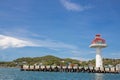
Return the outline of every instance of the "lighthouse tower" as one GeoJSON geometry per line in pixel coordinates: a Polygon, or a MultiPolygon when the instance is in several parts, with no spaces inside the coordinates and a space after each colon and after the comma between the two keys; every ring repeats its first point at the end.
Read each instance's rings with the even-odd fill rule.
{"type": "Polygon", "coordinates": [[[94,39],[89,47],[92,48],[96,48],[96,68],[104,67],[103,66],[103,65],[101,53],[101,49],[107,47],[107,44],[106,44],[104,39],[100,37],[102,36],[99,34],[98,33],[95,37],[95,39],[94,39]]]}

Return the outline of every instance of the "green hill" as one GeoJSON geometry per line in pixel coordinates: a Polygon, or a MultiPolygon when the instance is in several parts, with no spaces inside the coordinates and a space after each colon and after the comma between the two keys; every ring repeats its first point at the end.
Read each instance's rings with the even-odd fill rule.
{"type": "Polygon", "coordinates": [[[16,63],[22,64],[26,64],[33,65],[35,64],[40,65],[61,65],[74,64],[80,64],[78,60],[68,58],[64,59],[56,57],[51,55],[46,55],[48,56],[38,57],[31,58],[29,57],[19,58],[13,61],[16,63]]]}
{"type": "MultiPolygon", "coordinates": [[[[63,58],[56,57],[51,55],[47,55],[47,56],[40,57],[36,57],[30,58],[32,57],[27,57],[19,58],[10,62],[0,62],[0,67],[12,67],[19,66],[24,64],[29,65],[60,65],[65,66],[66,65],[70,65],[75,66],[73,65],[86,66],[95,66],[95,59],[87,61],[81,61],[73,59],[67,58],[63,59],[63,58]]],[[[106,66],[111,65],[116,66],[114,65],[120,64],[120,59],[110,59],[107,58],[103,59],[103,65],[106,66]]]]}

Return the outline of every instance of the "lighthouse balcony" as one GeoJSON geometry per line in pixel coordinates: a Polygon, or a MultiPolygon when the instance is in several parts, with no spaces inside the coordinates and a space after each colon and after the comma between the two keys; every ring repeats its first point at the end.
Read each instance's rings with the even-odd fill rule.
{"type": "Polygon", "coordinates": [[[92,44],[88,47],[93,48],[102,48],[107,47],[107,44],[92,44]]]}

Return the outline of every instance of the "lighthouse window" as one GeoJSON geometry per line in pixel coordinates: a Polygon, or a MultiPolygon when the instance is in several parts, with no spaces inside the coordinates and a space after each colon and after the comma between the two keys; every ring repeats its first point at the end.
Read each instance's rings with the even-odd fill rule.
{"type": "Polygon", "coordinates": [[[104,43],[101,41],[103,40],[99,40],[95,43],[100,44],[104,43]]]}
{"type": "Polygon", "coordinates": [[[95,42],[98,44],[102,44],[104,42],[100,41],[95,42]]]}

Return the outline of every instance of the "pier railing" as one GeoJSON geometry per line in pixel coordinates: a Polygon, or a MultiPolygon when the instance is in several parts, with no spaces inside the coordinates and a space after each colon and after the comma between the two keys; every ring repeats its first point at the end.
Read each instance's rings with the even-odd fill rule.
{"type": "Polygon", "coordinates": [[[95,73],[119,73],[120,71],[119,69],[115,67],[109,68],[102,67],[102,68],[88,67],[73,66],[46,66],[32,65],[22,65],[21,67],[21,71],[36,71],[49,72],[82,72],[95,73]]]}

